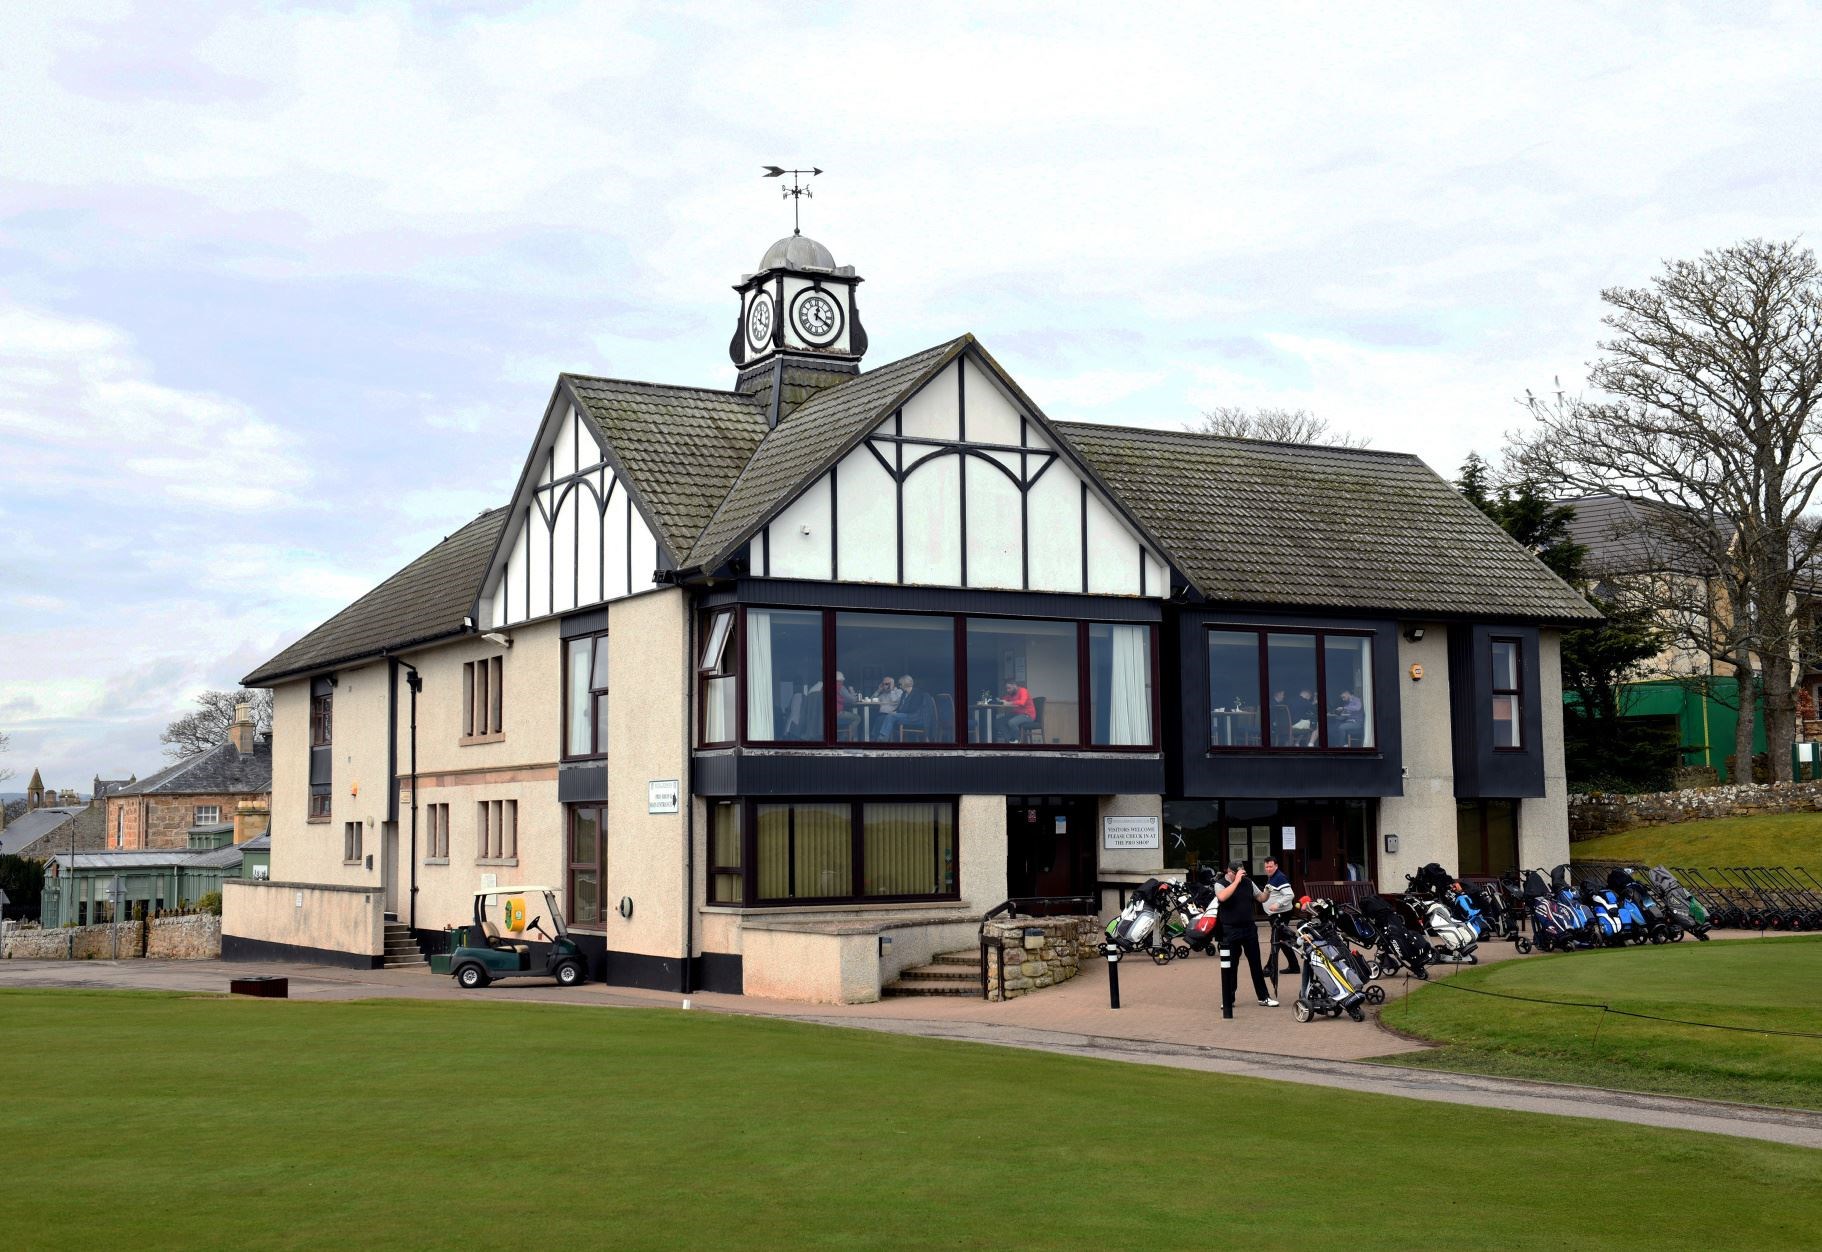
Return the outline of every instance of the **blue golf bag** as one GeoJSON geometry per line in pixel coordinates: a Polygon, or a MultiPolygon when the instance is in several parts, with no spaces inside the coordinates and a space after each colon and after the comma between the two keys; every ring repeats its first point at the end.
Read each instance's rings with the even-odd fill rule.
{"type": "Polygon", "coordinates": [[[1588,919],[1581,907],[1564,904],[1539,870],[1530,870],[1524,876],[1523,894],[1530,914],[1535,945],[1540,951],[1565,950],[1588,946],[1588,919]]]}

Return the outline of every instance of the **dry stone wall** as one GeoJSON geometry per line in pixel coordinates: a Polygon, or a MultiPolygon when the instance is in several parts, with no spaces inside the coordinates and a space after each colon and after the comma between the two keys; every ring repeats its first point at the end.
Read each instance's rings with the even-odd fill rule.
{"type": "Polygon", "coordinates": [[[1611,794],[1574,794],[1569,797],[1570,832],[1572,843],[1637,827],[1664,825],[1710,818],[1775,813],[1822,811],[1822,782],[1795,782],[1791,783],[1738,784],[1635,795],[1611,794]]]}
{"type": "Polygon", "coordinates": [[[1103,925],[1093,916],[1065,916],[1029,919],[999,919],[987,924],[983,934],[987,944],[986,967],[989,1000],[1012,999],[1075,977],[1083,959],[1097,955],[1103,925]]]}
{"type": "Polygon", "coordinates": [[[7,926],[4,949],[0,956],[9,959],[125,959],[202,960],[219,958],[221,945],[221,918],[211,915],[188,915],[106,925],[54,928],[7,926]]]}

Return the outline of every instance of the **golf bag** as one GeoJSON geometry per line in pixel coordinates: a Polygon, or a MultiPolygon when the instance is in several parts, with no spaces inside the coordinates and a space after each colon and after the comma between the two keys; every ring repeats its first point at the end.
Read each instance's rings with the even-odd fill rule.
{"type": "Polygon", "coordinates": [[[1648,871],[1650,879],[1667,912],[1670,921],[1683,933],[1694,935],[1699,941],[1707,941],[1709,929],[1705,914],[1698,916],[1696,911],[1698,906],[1667,867],[1659,866],[1648,871]]]}
{"type": "Polygon", "coordinates": [[[1293,1007],[1293,1015],[1298,1022],[1307,1022],[1318,1016],[1336,1016],[1345,1011],[1355,1022],[1364,1021],[1365,981],[1319,924],[1312,919],[1294,927],[1292,932],[1302,963],[1303,970],[1298,997],[1293,1007]]]}
{"type": "Polygon", "coordinates": [[[1596,880],[1588,879],[1581,885],[1580,898],[1586,904],[1604,942],[1612,946],[1620,946],[1636,937],[1623,915],[1621,905],[1614,895],[1596,880]]]}
{"type": "Polygon", "coordinates": [[[1404,969],[1420,980],[1428,978],[1427,967],[1437,959],[1434,948],[1423,935],[1406,926],[1390,903],[1383,897],[1375,895],[1366,898],[1361,905],[1362,919],[1374,929],[1376,936],[1375,951],[1379,977],[1385,977],[1404,969]]]}
{"type": "Polygon", "coordinates": [[[1321,939],[1355,975],[1357,984],[1363,986],[1375,977],[1375,971],[1367,959],[1354,948],[1340,924],[1340,913],[1336,903],[1326,899],[1312,900],[1305,896],[1302,904],[1310,925],[1316,929],[1321,939]]]}
{"type": "Polygon", "coordinates": [[[1478,941],[1492,932],[1493,924],[1480,907],[1471,892],[1463,885],[1458,891],[1452,887],[1446,900],[1456,918],[1472,928],[1478,941]]]}
{"type": "Polygon", "coordinates": [[[1168,953],[1168,941],[1163,932],[1165,915],[1171,906],[1171,884],[1151,877],[1134,890],[1129,901],[1121,913],[1108,922],[1105,932],[1107,940],[1126,952],[1153,951],[1155,960],[1157,947],[1161,944],[1168,953]]]}
{"type": "Polygon", "coordinates": [[[1525,873],[1523,891],[1531,918],[1535,947],[1544,952],[1588,946],[1588,918],[1579,905],[1571,906],[1560,899],[1538,869],[1525,873]]]}
{"type": "Polygon", "coordinates": [[[1569,877],[1569,866],[1565,864],[1557,867],[1552,871],[1550,880],[1555,899],[1565,907],[1576,920],[1584,938],[1586,946],[1596,946],[1606,943],[1606,938],[1598,922],[1569,877]]]}
{"type": "Polygon", "coordinates": [[[1409,893],[1425,899],[1448,899],[1454,894],[1455,878],[1439,864],[1433,862],[1423,865],[1416,874],[1408,877],[1409,893]]]}
{"type": "Polygon", "coordinates": [[[1440,962],[1475,964],[1479,959],[1473,954],[1478,944],[1478,937],[1472,926],[1456,917],[1448,905],[1441,899],[1406,896],[1406,902],[1421,921],[1426,932],[1435,940],[1436,958],[1440,962]]]}
{"type": "Polygon", "coordinates": [[[1623,902],[1628,904],[1637,912],[1651,942],[1661,944],[1681,937],[1682,932],[1671,922],[1663,906],[1652,893],[1651,889],[1629,870],[1616,868],[1608,873],[1607,885],[1623,902]]]}
{"type": "Polygon", "coordinates": [[[1351,942],[1369,950],[1377,949],[1380,942],[1380,934],[1377,926],[1354,906],[1350,904],[1342,904],[1337,907],[1336,924],[1343,936],[1351,942]]]}

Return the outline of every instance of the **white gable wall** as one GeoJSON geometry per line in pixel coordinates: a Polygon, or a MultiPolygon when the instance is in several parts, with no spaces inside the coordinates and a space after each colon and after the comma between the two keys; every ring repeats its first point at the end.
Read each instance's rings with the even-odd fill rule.
{"type": "Polygon", "coordinates": [[[751,549],[754,570],[762,576],[1054,592],[1162,596],[1169,592],[1165,565],[1092,484],[1055,451],[1041,429],[992,376],[964,356],[949,365],[755,536],[751,549]]]}
{"type": "Polygon", "coordinates": [[[565,405],[539,435],[530,490],[516,502],[502,549],[506,559],[483,591],[480,610],[483,627],[503,627],[619,598],[653,587],[659,552],[655,536],[603,457],[599,443],[580,415],[565,405]]]}

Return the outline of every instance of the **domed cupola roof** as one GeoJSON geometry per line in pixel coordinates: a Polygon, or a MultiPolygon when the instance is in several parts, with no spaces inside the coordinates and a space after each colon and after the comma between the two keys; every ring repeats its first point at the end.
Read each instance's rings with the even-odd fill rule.
{"type": "Polygon", "coordinates": [[[831,251],[819,242],[800,234],[779,239],[766,252],[755,272],[761,273],[777,268],[805,271],[835,271],[836,265],[831,251]]]}

